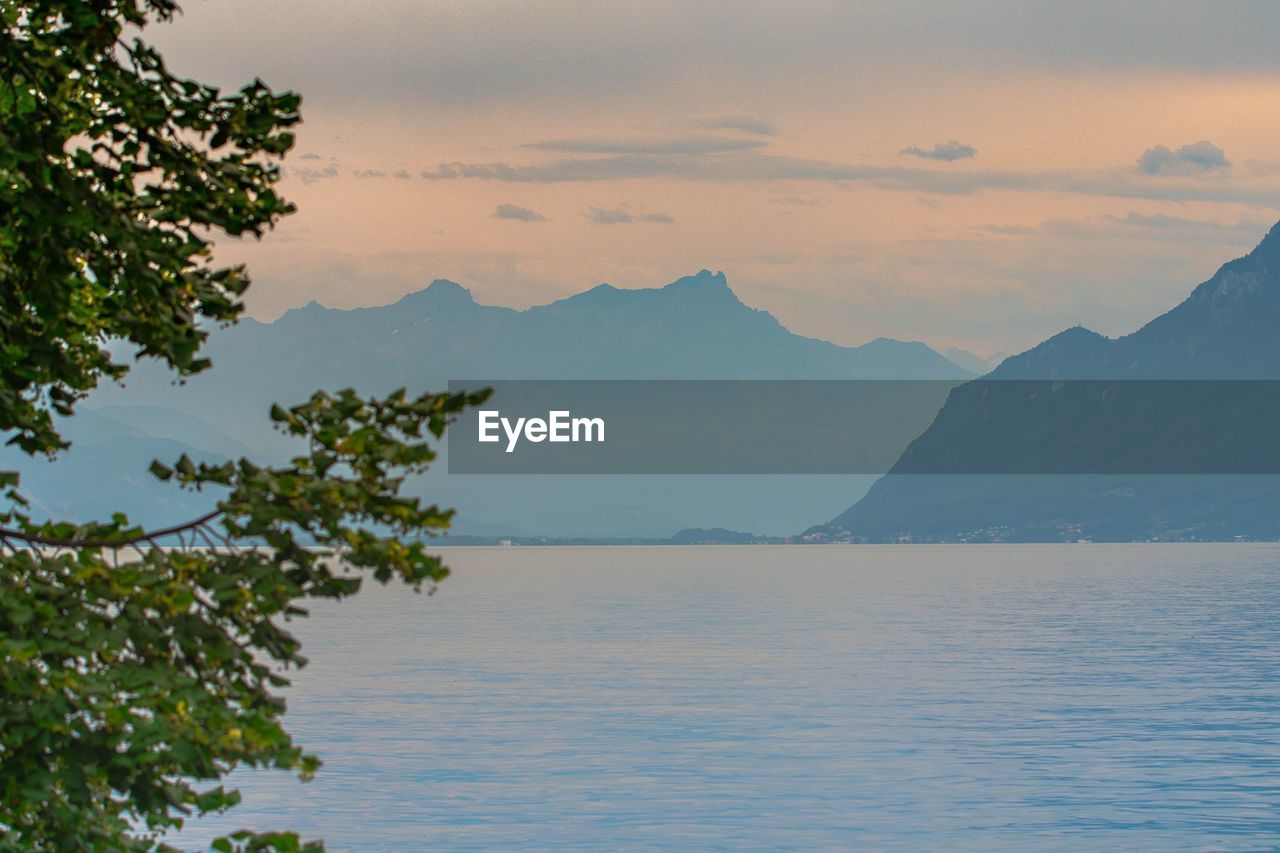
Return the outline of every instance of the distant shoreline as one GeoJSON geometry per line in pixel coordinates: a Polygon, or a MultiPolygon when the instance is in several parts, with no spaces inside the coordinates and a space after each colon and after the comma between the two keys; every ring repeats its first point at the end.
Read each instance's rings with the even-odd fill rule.
{"type": "Polygon", "coordinates": [[[499,537],[446,535],[436,543],[436,547],[480,547],[491,548],[514,547],[695,547],[812,546],[1013,545],[1219,545],[1242,544],[1279,544],[1280,540],[1243,538],[1217,539],[1178,538],[1121,540],[1093,539],[1070,540],[1066,539],[970,539],[902,541],[860,541],[806,538],[801,536],[789,537],[756,537],[741,541],[717,540],[712,538],[689,540],[637,537],[616,538],[604,537],[499,537]]]}

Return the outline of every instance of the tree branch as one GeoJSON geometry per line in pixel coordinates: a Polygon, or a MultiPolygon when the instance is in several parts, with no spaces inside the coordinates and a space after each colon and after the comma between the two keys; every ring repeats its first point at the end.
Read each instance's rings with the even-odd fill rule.
{"type": "Polygon", "coordinates": [[[223,511],[219,509],[210,512],[196,519],[184,523],[153,531],[140,533],[135,536],[111,539],[90,539],[82,540],[53,538],[0,527],[0,537],[20,540],[29,544],[65,548],[120,548],[171,535],[180,534],[188,530],[202,526],[220,515],[223,511]]]}

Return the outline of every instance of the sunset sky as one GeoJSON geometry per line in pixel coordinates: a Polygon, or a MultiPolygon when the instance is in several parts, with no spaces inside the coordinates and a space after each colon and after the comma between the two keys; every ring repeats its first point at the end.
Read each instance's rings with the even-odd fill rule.
{"type": "Polygon", "coordinates": [[[235,87],[254,77],[303,92],[305,125],[286,165],[285,193],[301,210],[260,244],[224,244],[219,258],[248,261],[255,280],[250,313],[265,320],[313,298],[338,308],[386,303],[437,278],[455,279],[486,303],[526,308],[605,283],[650,288],[704,268],[723,271],[744,303],[771,311],[796,332],[854,345],[882,335],[988,352],[1018,350],[1077,322],[1111,335],[1125,333],[1180,300],[1222,262],[1248,251],[1280,216],[1280,3],[1165,3],[1115,9],[1108,3],[553,3],[431,3],[414,0],[188,0],[182,19],[149,31],[177,71],[235,87]]]}

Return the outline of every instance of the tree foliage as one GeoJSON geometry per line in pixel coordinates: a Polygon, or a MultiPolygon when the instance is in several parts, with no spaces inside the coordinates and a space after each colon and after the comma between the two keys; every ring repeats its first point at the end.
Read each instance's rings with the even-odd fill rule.
{"type": "MultiPolygon", "coordinates": [[[[282,724],[285,671],[306,662],[284,622],[305,615],[305,600],[351,596],[364,577],[428,587],[448,574],[422,537],[447,526],[452,513],[400,494],[404,478],[425,469],[450,418],[484,393],[363,398],[346,390],[269,413],[279,428],[296,437],[302,450],[286,467],[263,467],[246,460],[214,466],[183,459],[151,470],[177,487],[218,491],[215,511],[163,532],[138,530],[122,515],[91,524],[33,520],[18,490],[17,474],[0,473],[8,505],[0,520],[0,847],[151,849],[187,815],[228,809],[240,796],[218,782],[236,766],[269,766],[313,774],[319,761],[295,744],[282,724]]],[[[126,342],[136,355],[164,360],[180,377],[209,367],[199,354],[210,322],[235,322],[249,281],[243,268],[216,266],[209,241],[216,233],[259,236],[294,209],[274,190],[299,117],[300,98],[254,82],[233,93],[173,75],[140,31],[177,13],[173,0],[0,0],[0,431],[26,453],[53,456],[66,445],[55,423],[103,379],[120,379],[129,367],[114,354],[126,342]]],[[[218,843],[218,848],[297,849],[297,835],[244,832],[218,843]]]]}

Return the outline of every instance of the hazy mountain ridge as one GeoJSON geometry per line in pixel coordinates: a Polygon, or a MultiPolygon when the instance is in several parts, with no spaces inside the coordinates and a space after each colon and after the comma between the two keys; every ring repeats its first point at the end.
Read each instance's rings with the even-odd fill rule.
{"type": "MultiPolygon", "coordinates": [[[[715,379],[964,378],[970,375],[922,343],[880,338],[855,348],[793,334],[769,313],[742,304],[722,274],[704,270],[660,288],[625,290],[605,285],[525,311],[478,304],[464,287],[442,279],[389,305],[352,309],[329,309],[313,301],[268,323],[249,320],[213,333],[206,349],[214,368],[179,385],[157,363],[140,363],[122,387],[106,386],[93,395],[89,406],[117,416],[137,430],[134,442],[177,441],[180,445],[156,443],[154,456],[167,461],[182,452],[279,460],[291,455],[292,442],[271,430],[267,414],[271,403],[295,404],[316,390],[355,387],[364,392],[441,389],[449,379],[547,378],[692,378],[715,379]]],[[[447,477],[438,465],[411,490],[461,508],[459,529],[479,535],[503,531],[564,536],[668,536],[682,528],[744,528],[777,534],[795,532],[820,513],[832,513],[847,500],[852,481],[833,478],[521,478],[447,477]]],[[[115,472],[87,446],[98,442],[86,421],[79,447],[68,455],[58,474],[32,474],[27,482],[83,493],[106,494],[143,522],[159,516],[152,489],[136,490],[132,478],[147,475],[129,452],[115,472]],[[67,472],[81,463],[94,475],[75,485],[67,472]]]]}
{"type": "Polygon", "coordinates": [[[943,356],[962,368],[974,374],[985,375],[1001,363],[1009,355],[1004,352],[996,352],[983,357],[964,349],[956,347],[950,347],[939,351],[943,356]]]}
{"type": "Polygon", "coordinates": [[[137,411],[100,411],[81,406],[74,417],[58,421],[60,431],[73,445],[54,460],[33,459],[10,447],[0,448],[0,468],[22,472],[21,491],[31,502],[29,513],[35,518],[70,519],[80,521],[108,519],[114,512],[124,511],[153,528],[179,522],[207,511],[215,499],[211,492],[193,493],[158,480],[147,471],[152,459],[172,461],[185,454],[198,461],[223,462],[238,444],[223,435],[224,444],[214,440],[218,433],[206,424],[200,429],[198,421],[173,410],[163,412],[157,408],[147,414],[183,424],[191,433],[189,442],[150,433],[136,425],[137,411]]]}
{"type": "Polygon", "coordinates": [[[155,363],[139,364],[124,387],[107,386],[94,395],[94,404],[174,405],[262,452],[280,453],[281,444],[263,431],[246,433],[246,425],[263,425],[271,402],[296,403],[314,390],[353,387],[372,394],[406,386],[411,389],[442,388],[449,379],[717,379],[964,378],[971,375],[924,344],[880,338],[854,348],[793,334],[767,312],[745,306],[731,290],[723,274],[704,270],[660,288],[625,290],[603,285],[561,300],[522,311],[476,303],[466,288],[443,279],[390,305],[346,310],[325,308],[314,302],[287,312],[273,323],[248,322],[213,334],[206,349],[215,367],[176,390],[170,375],[155,363]]]}

